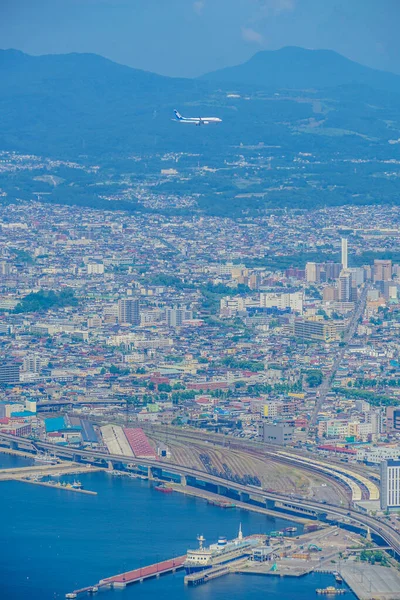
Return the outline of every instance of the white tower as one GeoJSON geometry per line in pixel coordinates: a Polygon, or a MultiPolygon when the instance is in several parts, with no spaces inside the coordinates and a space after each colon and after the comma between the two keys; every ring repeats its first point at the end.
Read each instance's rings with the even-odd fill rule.
{"type": "Polygon", "coordinates": [[[341,249],[342,257],[341,255],[342,268],[343,270],[347,270],[348,266],[348,242],[347,238],[342,238],[341,241],[341,249]]]}
{"type": "Polygon", "coordinates": [[[199,543],[199,549],[202,550],[203,548],[203,546],[205,539],[202,534],[197,537],[197,539],[199,543]]]}

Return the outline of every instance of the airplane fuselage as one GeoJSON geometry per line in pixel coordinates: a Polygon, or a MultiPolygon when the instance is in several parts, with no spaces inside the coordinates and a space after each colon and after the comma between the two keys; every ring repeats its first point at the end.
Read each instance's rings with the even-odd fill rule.
{"type": "Polygon", "coordinates": [[[176,120],[181,123],[185,123],[197,125],[204,125],[223,122],[221,118],[215,117],[183,117],[177,110],[174,111],[176,120]]]}

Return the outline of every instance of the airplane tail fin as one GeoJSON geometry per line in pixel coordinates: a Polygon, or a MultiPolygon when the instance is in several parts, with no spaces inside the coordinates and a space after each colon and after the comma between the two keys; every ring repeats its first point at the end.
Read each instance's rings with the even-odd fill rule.
{"type": "Polygon", "coordinates": [[[177,120],[183,120],[183,118],[181,114],[175,109],[174,112],[175,116],[177,120]]]}

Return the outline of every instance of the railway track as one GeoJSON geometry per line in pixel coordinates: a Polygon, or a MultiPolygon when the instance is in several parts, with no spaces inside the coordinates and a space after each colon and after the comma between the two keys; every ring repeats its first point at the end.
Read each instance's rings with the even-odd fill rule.
{"type": "Polygon", "coordinates": [[[199,434],[184,429],[171,431],[168,427],[150,425],[146,427],[148,434],[159,439],[161,433],[164,443],[185,440],[191,448],[195,445],[208,448],[217,446],[251,455],[255,458],[260,459],[266,458],[290,466],[295,466],[307,472],[317,473],[340,486],[335,489],[346,490],[345,496],[348,500],[350,491],[350,498],[354,502],[364,499],[379,499],[379,487],[356,469],[349,469],[334,461],[327,463],[316,458],[300,456],[296,453],[279,450],[270,445],[265,445],[250,443],[251,447],[246,447],[241,441],[218,434],[211,434],[209,439],[205,439],[203,434],[199,434]]]}

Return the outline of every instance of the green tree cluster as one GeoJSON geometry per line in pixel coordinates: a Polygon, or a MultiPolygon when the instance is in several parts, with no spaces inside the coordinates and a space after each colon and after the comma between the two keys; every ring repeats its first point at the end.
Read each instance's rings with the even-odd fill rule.
{"type": "Polygon", "coordinates": [[[57,293],[52,290],[48,291],[42,290],[36,293],[31,293],[24,297],[16,306],[14,310],[15,313],[23,313],[45,311],[52,309],[78,305],[78,301],[75,296],[73,290],[66,288],[57,293]]]}

